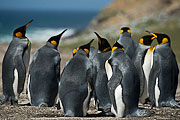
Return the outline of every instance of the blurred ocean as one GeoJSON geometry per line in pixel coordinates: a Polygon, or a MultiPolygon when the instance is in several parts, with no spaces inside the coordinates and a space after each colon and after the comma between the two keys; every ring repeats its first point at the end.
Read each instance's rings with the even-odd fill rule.
{"type": "Polygon", "coordinates": [[[29,20],[33,19],[35,20],[31,23],[27,29],[26,36],[33,42],[39,42],[46,41],[52,36],[59,34],[63,29],[67,28],[69,30],[64,34],[64,38],[65,37],[72,35],[77,31],[82,29],[87,26],[92,19],[97,15],[98,11],[14,11],[0,10],[0,42],[10,42],[12,39],[12,32],[17,28],[27,23],[29,20]]]}

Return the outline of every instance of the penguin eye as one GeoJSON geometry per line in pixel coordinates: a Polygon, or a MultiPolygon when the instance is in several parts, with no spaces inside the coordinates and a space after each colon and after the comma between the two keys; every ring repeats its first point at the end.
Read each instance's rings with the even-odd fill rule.
{"type": "Polygon", "coordinates": [[[167,43],[168,42],[168,38],[163,38],[161,45],[162,44],[167,43]]]}
{"type": "Polygon", "coordinates": [[[52,40],[51,43],[55,46],[57,46],[57,42],[54,40],[52,40]]]}
{"type": "Polygon", "coordinates": [[[114,53],[112,52],[118,48],[119,47],[113,47],[111,53],[114,53]]]}
{"type": "Polygon", "coordinates": [[[23,36],[21,32],[18,32],[14,35],[17,37],[22,38],[23,36]]]}
{"type": "Polygon", "coordinates": [[[143,43],[144,39],[142,38],[138,41],[142,44],[144,44],[144,41],[143,43]]]}
{"type": "Polygon", "coordinates": [[[85,48],[84,51],[88,54],[89,54],[89,50],[85,48]]]}
{"type": "Polygon", "coordinates": [[[120,34],[122,34],[124,31],[125,30],[120,30],[120,34]]]}
{"type": "Polygon", "coordinates": [[[131,30],[128,29],[127,32],[131,34],[131,30]]]}

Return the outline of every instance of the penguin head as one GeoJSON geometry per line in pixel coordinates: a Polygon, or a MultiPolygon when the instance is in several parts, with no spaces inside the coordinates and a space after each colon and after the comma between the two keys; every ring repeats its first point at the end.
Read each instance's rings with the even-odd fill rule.
{"type": "Polygon", "coordinates": [[[153,35],[145,35],[147,36],[142,36],[144,37],[140,38],[139,42],[144,45],[150,46],[151,44],[155,38],[153,35]]]}
{"type": "Polygon", "coordinates": [[[58,35],[52,37],[46,42],[48,42],[52,44],[56,47],[58,46],[60,39],[65,31],[67,31],[67,29],[66,29],[58,35]]]}
{"type": "Polygon", "coordinates": [[[170,38],[167,34],[161,33],[154,33],[149,31],[145,31],[147,32],[154,36],[157,40],[158,44],[161,44],[170,43],[170,38]]]}
{"type": "Polygon", "coordinates": [[[85,51],[88,57],[89,57],[89,55],[90,47],[92,43],[94,40],[93,38],[89,43],[86,44],[73,49],[73,56],[80,50],[81,50],[85,51]]]}
{"type": "Polygon", "coordinates": [[[114,45],[113,46],[111,54],[112,52],[113,54],[113,51],[119,48],[123,50],[121,51],[124,51],[124,47],[116,41],[114,45]]]}
{"type": "Polygon", "coordinates": [[[104,52],[110,51],[111,49],[111,47],[108,41],[104,38],[100,37],[98,33],[94,32],[96,35],[98,39],[98,47],[99,51],[104,52]]]}
{"type": "Polygon", "coordinates": [[[129,33],[131,36],[131,31],[129,27],[122,27],[120,30],[120,34],[127,33],[129,33]]]}
{"type": "Polygon", "coordinates": [[[14,30],[13,35],[15,37],[22,38],[26,38],[25,33],[26,35],[26,30],[29,25],[33,20],[34,19],[31,20],[26,24],[14,30]]]}

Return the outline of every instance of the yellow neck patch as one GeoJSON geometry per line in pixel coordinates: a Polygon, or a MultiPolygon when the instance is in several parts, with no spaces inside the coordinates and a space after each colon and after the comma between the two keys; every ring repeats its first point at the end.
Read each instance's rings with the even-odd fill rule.
{"type": "Polygon", "coordinates": [[[20,32],[18,32],[14,35],[17,37],[22,38],[22,33],[20,32]]]}
{"type": "Polygon", "coordinates": [[[113,47],[111,53],[114,53],[112,52],[118,48],[119,47],[113,47]]]}
{"type": "Polygon", "coordinates": [[[52,44],[57,47],[57,42],[54,40],[52,40],[51,43],[52,44]]]}
{"type": "Polygon", "coordinates": [[[168,41],[168,39],[167,38],[163,38],[161,45],[162,44],[169,42],[168,41]]]}
{"type": "Polygon", "coordinates": [[[151,46],[152,47],[148,49],[148,51],[153,52],[156,46],[155,47],[151,46]]]}
{"type": "Polygon", "coordinates": [[[111,47],[108,47],[104,49],[103,52],[105,52],[111,49],[109,48],[111,47]]]}
{"type": "Polygon", "coordinates": [[[122,34],[124,31],[125,30],[120,30],[120,34],[122,34]]]}
{"type": "Polygon", "coordinates": [[[156,38],[156,37],[155,36],[150,39],[153,40],[156,38]]]}
{"type": "Polygon", "coordinates": [[[142,44],[144,44],[143,41],[145,40],[142,38],[138,41],[142,44]]]}
{"type": "Polygon", "coordinates": [[[84,51],[88,54],[89,54],[89,50],[85,48],[84,51]]]}
{"type": "Polygon", "coordinates": [[[28,47],[29,47],[31,43],[29,39],[28,40],[28,47]]]}

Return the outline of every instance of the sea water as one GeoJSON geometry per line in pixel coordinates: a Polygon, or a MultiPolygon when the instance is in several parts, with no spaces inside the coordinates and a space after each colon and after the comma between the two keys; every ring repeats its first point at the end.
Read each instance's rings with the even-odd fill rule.
{"type": "Polygon", "coordinates": [[[31,11],[26,11],[14,10],[16,11],[8,10],[0,10],[0,42],[10,42],[12,39],[12,34],[15,29],[25,24],[32,19],[34,19],[34,20],[29,26],[27,29],[26,36],[33,42],[42,42],[47,41],[50,37],[58,34],[62,32],[62,30],[67,28],[69,30],[62,36],[65,37],[72,35],[77,31],[82,29],[86,27],[95,16],[97,15],[98,11],[31,11]]]}

